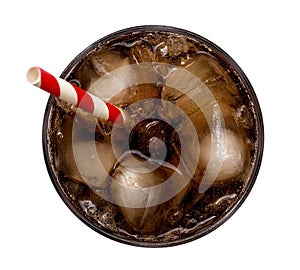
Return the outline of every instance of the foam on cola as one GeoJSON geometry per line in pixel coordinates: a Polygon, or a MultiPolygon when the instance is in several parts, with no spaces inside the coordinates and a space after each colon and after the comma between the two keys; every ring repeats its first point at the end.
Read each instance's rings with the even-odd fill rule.
{"type": "Polygon", "coordinates": [[[71,63],[63,75],[67,80],[79,81],[81,88],[124,109],[127,121],[124,125],[101,122],[84,112],[56,99],[50,99],[45,120],[44,140],[46,158],[51,163],[48,167],[54,184],[69,207],[78,217],[98,232],[126,243],[147,246],[161,246],[177,244],[200,237],[219,225],[239,206],[253,185],[259,165],[262,151],[262,122],[258,104],[251,86],[238,67],[224,52],[206,40],[183,30],[163,27],[147,27],[127,30],[107,37],[90,47],[71,63]]]}

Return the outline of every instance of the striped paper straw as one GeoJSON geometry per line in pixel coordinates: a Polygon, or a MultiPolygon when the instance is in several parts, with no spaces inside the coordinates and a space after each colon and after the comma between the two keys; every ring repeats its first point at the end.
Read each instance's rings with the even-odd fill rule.
{"type": "Polygon", "coordinates": [[[38,67],[33,67],[28,70],[27,74],[27,78],[28,82],[37,87],[44,90],[49,93],[68,103],[70,103],[90,113],[104,121],[109,121],[120,124],[124,123],[125,117],[123,112],[117,107],[105,101],[104,101],[88,92],[60,78],[57,78],[52,75],[44,70],[38,67]]]}

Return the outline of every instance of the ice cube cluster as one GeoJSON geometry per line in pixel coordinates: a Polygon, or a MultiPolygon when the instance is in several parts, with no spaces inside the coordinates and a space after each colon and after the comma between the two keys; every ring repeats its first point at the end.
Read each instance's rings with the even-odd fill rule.
{"type": "Polygon", "coordinates": [[[58,176],[58,181],[69,181],[84,186],[82,196],[69,194],[86,215],[100,225],[118,231],[121,237],[133,236],[140,239],[166,239],[174,239],[201,229],[226,213],[237,199],[247,185],[255,157],[257,143],[255,110],[245,87],[234,72],[225,64],[212,49],[192,38],[173,33],[152,31],[148,33],[138,32],[118,38],[95,49],[69,74],[69,79],[78,80],[82,87],[95,95],[124,109],[128,118],[124,126],[110,123],[104,123],[69,105],[56,100],[53,108],[49,125],[49,139],[54,168],[58,176]],[[101,197],[101,206],[95,199],[87,197],[86,189],[101,197]],[[106,225],[104,209],[114,209],[106,225]]]}

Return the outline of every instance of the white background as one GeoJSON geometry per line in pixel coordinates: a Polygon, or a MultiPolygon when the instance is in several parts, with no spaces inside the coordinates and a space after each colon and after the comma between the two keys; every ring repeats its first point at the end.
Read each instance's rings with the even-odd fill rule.
{"type": "Polygon", "coordinates": [[[300,202],[299,151],[299,107],[300,47],[299,32],[300,19],[298,1],[165,1],[161,0],[141,1],[124,0],[120,1],[32,1],[1,1],[0,8],[1,45],[0,56],[1,96],[0,115],[1,119],[0,148],[1,154],[0,221],[0,269],[74,269],[121,269],[300,269],[299,257],[300,228],[299,215],[300,202]],[[43,159],[41,135],[43,116],[48,94],[29,85],[25,78],[27,68],[38,65],[58,76],[75,56],[94,41],[117,30],[142,24],[159,24],[180,27],[204,36],[218,45],[234,58],[244,71],[255,89],[263,113],[265,126],[265,148],[262,166],[254,188],[243,205],[225,224],[205,237],[185,245],[170,248],[152,249],[132,247],[112,241],[91,230],[74,216],[61,201],[50,180],[43,159]]]}

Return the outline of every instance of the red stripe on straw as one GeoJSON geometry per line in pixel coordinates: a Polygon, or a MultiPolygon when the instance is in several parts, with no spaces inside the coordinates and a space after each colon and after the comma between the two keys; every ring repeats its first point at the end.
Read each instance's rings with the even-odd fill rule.
{"type": "Polygon", "coordinates": [[[40,68],[39,68],[41,76],[41,86],[40,88],[57,97],[61,96],[60,95],[60,88],[58,83],[55,77],[49,73],[44,70],[40,68]]]}
{"type": "Polygon", "coordinates": [[[119,117],[121,113],[121,111],[117,108],[111,104],[107,102],[105,102],[105,103],[108,108],[109,114],[108,121],[112,121],[113,122],[122,124],[124,121],[123,122],[123,117],[119,117]]]}
{"type": "Polygon", "coordinates": [[[86,111],[92,113],[94,112],[94,103],[90,95],[85,91],[73,84],[72,84],[77,94],[78,100],[76,105],[86,111]]]}

